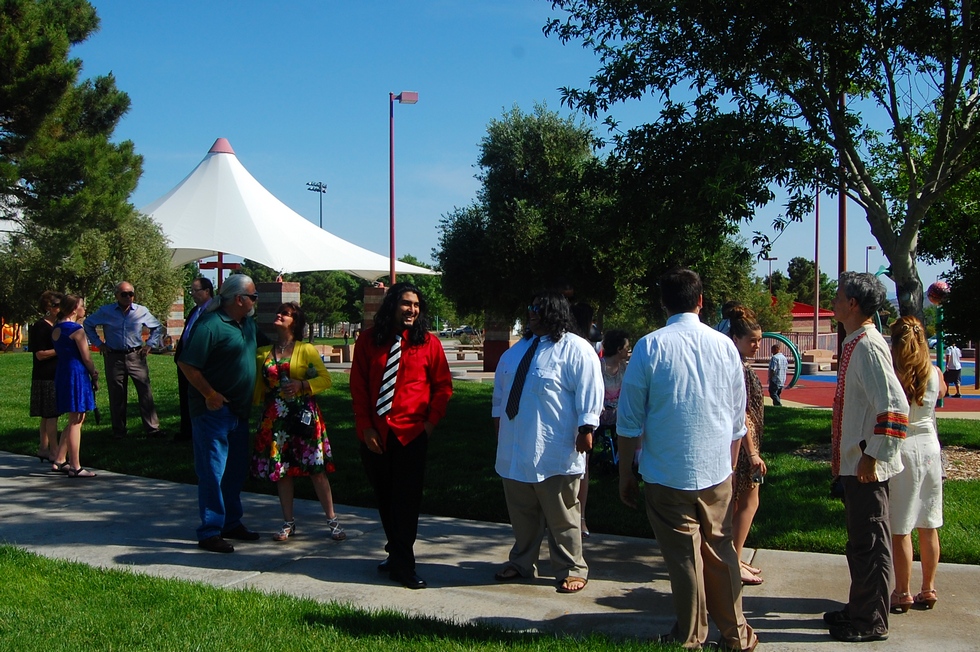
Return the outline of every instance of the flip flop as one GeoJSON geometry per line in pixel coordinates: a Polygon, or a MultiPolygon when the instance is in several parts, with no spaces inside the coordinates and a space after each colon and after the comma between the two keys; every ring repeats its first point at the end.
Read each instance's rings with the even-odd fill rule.
{"type": "Polygon", "coordinates": [[[572,576],[567,576],[557,588],[557,592],[565,594],[576,593],[582,591],[588,583],[588,580],[584,578],[572,576]],[[570,586],[573,584],[577,584],[580,583],[581,585],[577,587],[570,586]]]}
{"type": "Polygon", "coordinates": [[[746,570],[755,575],[761,574],[761,569],[754,567],[743,561],[740,561],[741,566],[746,570]]]}
{"type": "Polygon", "coordinates": [[[522,576],[516,568],[512,566],[508,566],[494,574],[494,579],[499,582],[505,582],[517,580],[522,578],[522,576]]]}

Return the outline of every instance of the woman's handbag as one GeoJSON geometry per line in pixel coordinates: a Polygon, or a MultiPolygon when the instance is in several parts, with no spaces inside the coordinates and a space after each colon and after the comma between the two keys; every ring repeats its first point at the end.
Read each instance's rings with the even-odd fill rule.
{"type": "MultiPolygon", "coordinates": [[[[290,436],[308,439],[313,438],[316,433],[316,427],[314,421],[314,414],[311,396],[305,396],[305,404],[300,404],[298,400],[291,405],[287,417],[286,431],[290,436]]],[[[271,353],[278,372],[280,385],[285,378],[273,345],[271,353]]]]}

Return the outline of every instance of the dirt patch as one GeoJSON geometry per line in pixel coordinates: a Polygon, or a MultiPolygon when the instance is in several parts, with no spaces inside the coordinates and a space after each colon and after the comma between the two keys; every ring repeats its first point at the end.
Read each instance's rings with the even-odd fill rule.
{"type": "MultiPolygon", "coordinates": [[[[969,480],[980,479],[980,450],[970,449],[958,446],[944,446],[943,450],[946,456],[946,471],[947,479],[954,480],[969,480]]],[[[824,462],[829,464],[831,455],[831,447],[829,443],[824,445],[808,446],[795,450],[793,454],[811,461],[824,462]]]]}

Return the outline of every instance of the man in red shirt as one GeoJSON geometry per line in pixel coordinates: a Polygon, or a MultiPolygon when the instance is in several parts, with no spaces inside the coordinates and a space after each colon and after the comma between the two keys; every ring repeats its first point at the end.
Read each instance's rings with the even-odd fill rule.
{"type": "Polygon", "coordinates": [[[419,290],[412,283],[397,283],[388,290],[374,320],[374,326],[361,332],[355,344],[350,383],[357,435],[359,439],[363,465],[375,492],[387,541],[385,549],[389,557],[378,566],[379,572],[389,572],[391,579],[411,589],[426,588],[426,582],[416,574],[414,549],[421,503],[428,440],[445,411],[452,392],[452,382],[447,360],[440,341],[429,333],[424,300],[419,290]]]}

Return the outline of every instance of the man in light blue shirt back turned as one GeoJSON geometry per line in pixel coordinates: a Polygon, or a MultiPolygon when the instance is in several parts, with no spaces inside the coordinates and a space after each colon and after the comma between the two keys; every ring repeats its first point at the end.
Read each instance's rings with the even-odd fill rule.
{"type": "Polygon", "coordinates": [[[746,622],[741,607],[741,574],[731,535],[732,473],[740,440],[745,434],[746,395],[742,362],[731,340],[699,320],[703,292],[700,277],[692,270],[680,269],[666,273],[660,280],[661,298],[669,318],[666,326],[638,340],[624,378],[618,410],[617,428],[620,450],[620,497],[626,505],[636,507],[639,486],[631,468],[638,442],[643,441],[638,470],[645,483],[646,512],[657,538],[669,573],[677,620],[673,630],[664,637],[694,649],[704,645],[708,634],[707,615],[711,615],[722,635],[722,649],[753,651],[759,640],[746,622]]]}

